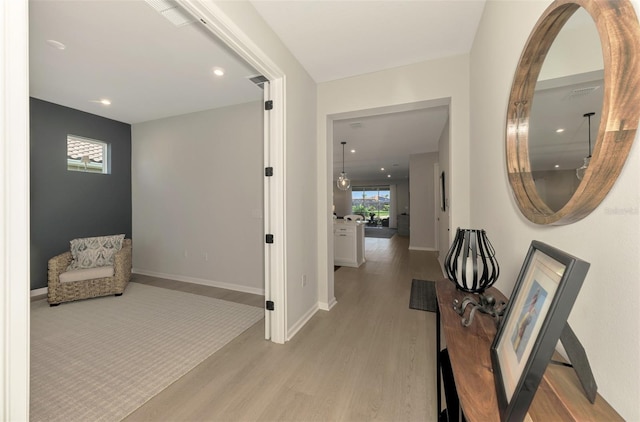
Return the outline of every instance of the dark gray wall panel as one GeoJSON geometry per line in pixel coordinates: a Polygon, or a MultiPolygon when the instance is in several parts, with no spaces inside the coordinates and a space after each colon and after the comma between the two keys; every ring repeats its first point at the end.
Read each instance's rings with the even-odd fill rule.
{"type": "Polygon", "coordinates": [[[127,238],[131,238],[132,226],[131,175],[131,125],[40,100],[30,98],[30,133],[31,239],[31,290],[47,286],[47,259],[69,249],[69,241],[75,238],[125,233],[127,238]],[[111,174],[97,174],[68,171],[66,161],[66,146],[68,133],[110,143],[111,174]]]}

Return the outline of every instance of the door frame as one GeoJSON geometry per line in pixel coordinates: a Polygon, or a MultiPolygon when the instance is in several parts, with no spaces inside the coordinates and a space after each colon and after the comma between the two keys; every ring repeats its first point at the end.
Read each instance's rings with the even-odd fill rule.
{"type": "Polygon", "coordinates": [[[0,2],[0,20],[4,23],[0,27],[0,41],[2,45],[2,65],[0,71],[2,86],[0,97],[0,110],[3,122],[0,126],[0,218],[2,240],[0,244],[0,269],[2,273],[0,283],[0,325],[2,329],[0,336],[0,355],[2,362],[0,389],[0,420],[28,420],[29,410],[30,302],[30,281],[29,161],[29,119],[28,32],[28,0],[0,2]]]}

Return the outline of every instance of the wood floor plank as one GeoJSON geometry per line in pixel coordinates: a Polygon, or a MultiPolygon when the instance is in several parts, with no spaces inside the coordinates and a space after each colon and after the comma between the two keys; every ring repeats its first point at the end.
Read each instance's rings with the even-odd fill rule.
{"type": "MultiPolygon", "coordinates": [[[[284,345],[277,345],[263,340],[263,322],[256,324],[127,417],[125,421],[427,421],[435,420],[435,314],[409,309],[408,305],[412,278],[437,279],[443,277],[434,252],[408,251],[408,238],[396,236],[391,239],[365,238],[367,262],[359,268],[342,267],[335,272],[335,290],[338,304],[329,312],[319,311],[291,341],[284,345]]],[[[208,287],[138,276],[136,281],[249,304],[263,303],[263,297],[208,287]]]]}

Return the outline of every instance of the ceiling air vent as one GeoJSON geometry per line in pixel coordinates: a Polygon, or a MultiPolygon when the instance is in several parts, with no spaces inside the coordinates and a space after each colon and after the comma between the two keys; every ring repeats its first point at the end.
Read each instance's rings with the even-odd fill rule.
{"type": "Polygon", "coordinates": [[[569,91],[569,92],[564,98],[564,100],[569,100],[582,97],[589,95],[601,87],[599,86],[594,86],[590,87],[579,88],[569,91]]]}
{"type": "Polygon", "coordinates": [[[179,27],[193,23],[196,20],[183,9],[173,0],[145,0],[147,3],[163,16],[176,26],[179,27]]]}
{"type": "Polygon", "coordinates": [[[262,89],[264,88],[264,83],[267,82],[268,82],[268,80],[265,76],[261,75],[255,75],[257,76],[252,76],[248,78],[250,81],[262,89]]]}

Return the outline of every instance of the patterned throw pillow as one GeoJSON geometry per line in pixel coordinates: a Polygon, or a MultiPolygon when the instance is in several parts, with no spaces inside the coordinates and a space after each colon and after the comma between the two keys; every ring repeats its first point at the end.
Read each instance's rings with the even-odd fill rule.
{"type": "Polygon", "coordinates": [[[125,234],[117,235],[75,239],[70,242],[70,247],[73,260],[67,270],[93,268],[113,265],[115,253],[121,249],[125,234]]]}

